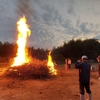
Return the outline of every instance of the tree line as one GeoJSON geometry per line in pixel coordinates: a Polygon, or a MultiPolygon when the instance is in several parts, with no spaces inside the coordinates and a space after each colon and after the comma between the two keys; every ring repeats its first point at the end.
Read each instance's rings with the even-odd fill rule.
{"type": "MultiPolygon", "coordinates": [[[[15,57],[16,57],[16,55],[18,47],[16,43],[3,42],[5,43],[0,42],[0,62],[7,62],[11,59],[15,57]]],[[[49,50],[45,50],[40,48],[34,49],[34,47],[26,47],[27,51],[28,51],[28,55],[30,56],[38,59],[41,60],[47,59],[48,51],[49,50]]]]}
{"type": "Polygon", "coordinates": [[[81,58],[82,55],[87,55],[89,59],[89,60],[94,61],[96,61],[97,56],[100,54],[100,43],[98,39],[93,39],[95,38],[91,39],[87,39],[83,40],[79,39],[75,40],[73,39],[68,42],[64,42],[62,46],[55,48],[53,48],[52,53],[54,59],[58,62],[63,61],[67,58],[69,58],[74,62],[81,58]]]}
{"type": "MultiPolygon", "coordinates": [[[[65,59],[68,58],[69,58],[74,62],[78,59],[80,59],[82,55],[87,55],[89,59],[89,60],[93,60],[96,61],[96,57],[100,54],[100,43],[98,39],[87,39],[83,40],[79,39],[75,40],[73,39],[67,42],[64,42],[62,46],[56,47],[53,48],[52,51],[51,55],[53,60],[58,63],[64,63],[65,59]]],[[[18,46],[17,48],[17,44],[13,43],[5,42],[4,43],[0,42],[0,57],[3,58],[3,57],[8,58],[14,58],[16,56],[17,50],[18,46]]],[[[28,54],[35,58],[42,60],[47,59],[48,54],[49,50],[42,49],[40,48],[36,49],[32,46],[33,47],[27,47],[28,51],[28,54]]]]}

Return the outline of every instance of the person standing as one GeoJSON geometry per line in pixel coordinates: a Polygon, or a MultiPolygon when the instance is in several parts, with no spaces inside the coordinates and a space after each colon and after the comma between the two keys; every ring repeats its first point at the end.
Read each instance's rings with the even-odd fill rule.
{"type": "Polygon", "coordinates": [[[81,61],[78,60],[75,65],[75,68],[79,69],[79,82],[80,96],[80,100],[84,100],[84,99],[85,89],[88,94],[89,100],[92,100],[92,95],[90,87],[90,75],[91,65],[88,61],[88,57],[85,55],[84,55],[81,57],[81,61]]]}
{"type": "Polygon", "coordinates": [[[68,70],[68,59],[65,59],[65,70],[68,70]]]}
{"type": "Polygon", "coordinates": [[[100,80],[100,54],[97,58],[98,63],[99,61],[98,70],[98,80],[100,80]]]}
{"type": "Polygon", "coordinates": [[[71,59],[68,58],[68,66],[70,70],[71,68],[71,59]]]}

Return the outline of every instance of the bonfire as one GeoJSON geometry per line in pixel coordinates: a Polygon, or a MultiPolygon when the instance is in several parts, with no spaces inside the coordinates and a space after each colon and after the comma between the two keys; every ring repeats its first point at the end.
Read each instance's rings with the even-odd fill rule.
{"type": "Polygon", "coordinates": [[[43,77],[41,78],[49,77],[53,75],[56,75],[57,74],[57,70],[54,67],[54,66],[51,55],[50,56],[51,52],[49,52],[48,59],[49,60],[45,60],[41,61],[32,57],[30,57],[32,56],[28,54],[28,49],[27,51],[26,45],[28,38],[29,35],[30,37],[31,33],[31,32],[28,25],[26,23],[26,19],[27,18],[23,17],[17,22],[18,33],[18,37],[17,42],[16,42],[18,46],[18,50],[17,51],[16,56],[13,60],[12,64],[11,64],[10,68],[7,69],[6,74],[12,76],[18,76],[29,77],[38,78],[36,77],[40,78],[43,77]]]}

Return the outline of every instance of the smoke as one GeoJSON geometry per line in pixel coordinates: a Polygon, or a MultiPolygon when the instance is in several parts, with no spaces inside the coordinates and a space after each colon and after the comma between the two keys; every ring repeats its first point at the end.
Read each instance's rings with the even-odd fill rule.
{"type": "Polygon", "coordinates": [[[19,16],[23,16],[24,15],[28,20],[31,19],[32,14],[32,10],[30,6],[30,0],[18,0],[17,12],[19,16]]]}

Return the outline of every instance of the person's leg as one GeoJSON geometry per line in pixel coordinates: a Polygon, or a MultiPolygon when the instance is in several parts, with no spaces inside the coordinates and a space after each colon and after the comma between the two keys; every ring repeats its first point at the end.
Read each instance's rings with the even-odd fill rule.
{"type": "Polygon", "coordinates": [[[68,64],[69,69],[71,69],[70,64],[68,64]]]}
{"type": "Polygon", "coordinates": [[[65,70],[67,70],[67,64],[65,64],[65,70]]]}
{"type": "Polygon", "coordinates": [[[90,83],[86,83],[85,85],[86,91],[88,94],[88,96],[89,100],[92,100],[92,96],[90,88],[90,83]]]}
{"type": "Polygon", "coordinates": [[[69,68],[71,69],[71,64],[69,64],[69,68]]]}
{"type": "Polygon", "coordinates": [[[89,100],[92,100],[92,94],[88,94],[89,100]]]}
{"type": "Polygon", "coordinates": [[[70,70],[71,68],[71,63],[70,65],[70,70]]]}
{"type": "Polygon", "coordinates": [[[80,100],[84,100],[84,84],[80,82],[79,84],[80,94],[80,100]]]}
{"type": "Polygon", "coordinates": [[[84,100],[84,95],[80,94],[80,100],[84,100]]]}

